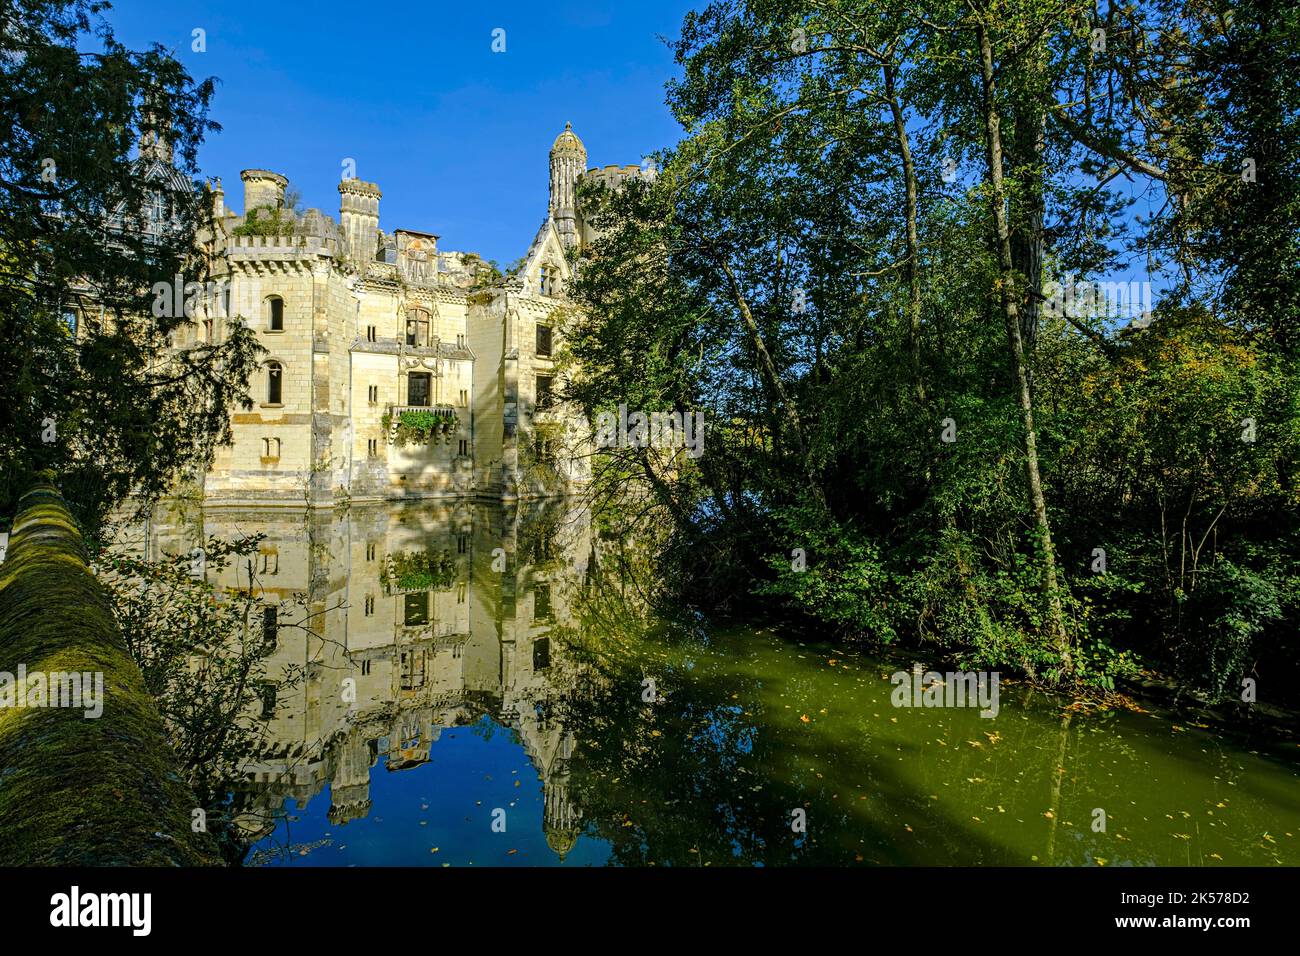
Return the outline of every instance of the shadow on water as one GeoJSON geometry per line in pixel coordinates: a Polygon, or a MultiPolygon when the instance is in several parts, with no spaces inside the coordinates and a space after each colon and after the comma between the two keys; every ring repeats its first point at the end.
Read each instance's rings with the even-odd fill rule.
{"type": "Polygon", "coordinates": [[[461,502],[353,505],[335,512],[208,508],[157,516],[122,544],[144,554],[183,553],[204,537],[264,533],[256,563],[259,598],[275,615],[266,684],[254,714],[262,738],[238,785],[239,829],[253,865],[475,865],[604,864],[674,866],[935,864],[1046,865],[1296,864],[1299,821],[1296,762],[1256,752],[1204,729],[1127,711],[1072,713],[1065,701],[1003,681],[996,717],[981,717],[976,708],[894,707],[890,676],[900,665],[844,648],[755,629],[713,629],[652,614],[634,574],[618,576],[606,555],[628,543],[600,535],[583,511],[558,504],[506,507],[461,502]]]}

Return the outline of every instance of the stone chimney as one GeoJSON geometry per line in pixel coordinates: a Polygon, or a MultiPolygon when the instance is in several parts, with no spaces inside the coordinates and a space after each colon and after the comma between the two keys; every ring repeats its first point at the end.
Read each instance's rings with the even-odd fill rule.
{"type": "Polygon", "coordinates": [[[340,194],[340,225],[347,239],[351,258],[363,270],[376,258],[379,224],[379,204],[382,194],[377,184],[366,182],[354,178],[341,181],[338,187],[340,194]]]}
{"type": "Polygon", "coordinates": [[[267,170],[249,169],[241,172],[241,178],[244,184],[244,207],[243,212],[246,217],[253,208],[266,207],[276,210],[283,206],[287,181],[284,176],[267,170]]]}

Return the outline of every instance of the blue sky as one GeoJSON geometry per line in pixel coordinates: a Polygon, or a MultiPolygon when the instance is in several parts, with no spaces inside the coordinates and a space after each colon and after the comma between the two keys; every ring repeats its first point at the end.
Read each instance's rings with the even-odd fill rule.
{"type": "Polygon", "coordinates": [[[679,130],[664,104],[664,84],[677,70],[662,37],[674,39],[690,3],[562,1],[546,5],[504,3],[366,4],[316,0],[304,3],[145,2],[118,0],[106,15],[120,41],[135,49],[156,41],[174,51],[194,76],[220,79],[210,115],[223,126],[199,153],[204,175],[221,177],[230,206],[242,209],[241,169],[264,168],[283,173],[302,194],[304,204],[338,218],[338,184],[344,159],[355,159],[357,177],[381,185],[381,228],[405,227],[438,233],[442,249],[476,252],[507,265],[523,254],[546,214],[549,147],[568,120],[587,146],[588,165],[637,164],[650,152],[677,141],[679,130]],[[492,53],[492,31],[505,29],[505,53],[492,53]],[[191,50],[195,28],[206,30],[206,53],[191,50]]]}

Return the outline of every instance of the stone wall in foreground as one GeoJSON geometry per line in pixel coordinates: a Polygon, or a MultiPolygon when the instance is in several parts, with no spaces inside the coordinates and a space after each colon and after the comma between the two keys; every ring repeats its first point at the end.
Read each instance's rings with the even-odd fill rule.
{"type": "Polygon", "coordinates": [[[88,569],[85,542],[55,487],[42,483],[21,498],[5,561],[0,566],[0,703],[0,808],[0,866],[220,865],[221,859],[211,838],[190,828],[195,797],[180,775],[165,739],[161,717],[117,628],[106,591],[88,569]],[[86,707],[53,707],[47,674],[102,674],[102,714],[88,718],[86,707]],[[21,693],[23,702],[45,700],[47,706],[16,706],[21,693]]]}

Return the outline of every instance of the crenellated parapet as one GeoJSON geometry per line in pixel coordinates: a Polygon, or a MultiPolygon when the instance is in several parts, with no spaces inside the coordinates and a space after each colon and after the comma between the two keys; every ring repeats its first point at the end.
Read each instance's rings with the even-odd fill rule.
{"type": "Polygon", "coordinates": [[[601,167],[594,167],[586,171],[581,177],[581,181],[601,184],[612,190],[620,188],[629,181],[649,179],[653,175],[646,169],[639,165],[632,164],[624,165],[611,164],[601,167]]]}

